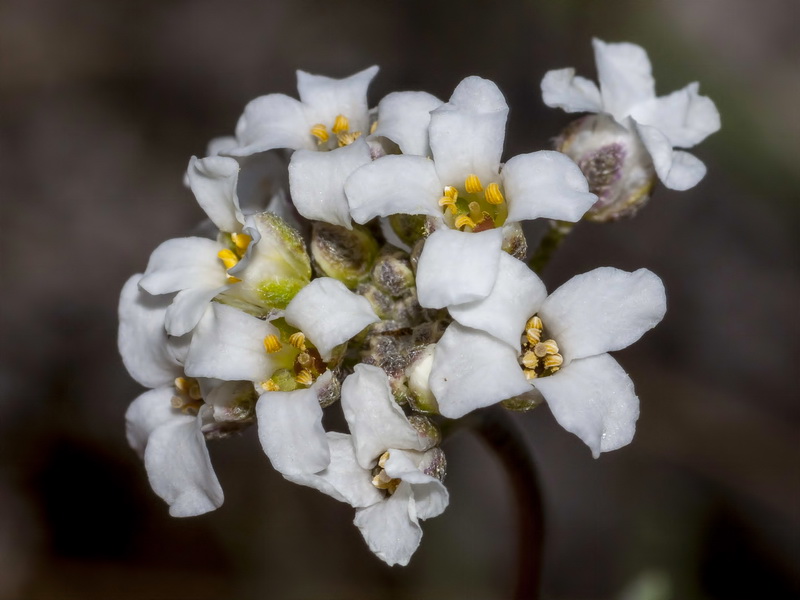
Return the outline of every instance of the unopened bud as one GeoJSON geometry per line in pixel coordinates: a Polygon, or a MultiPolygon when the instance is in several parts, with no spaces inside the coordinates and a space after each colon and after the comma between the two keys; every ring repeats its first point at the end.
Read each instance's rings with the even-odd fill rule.
{"type": "Polygon", "coordinates": [[[405,253],[384,254],[378,258],[372,270],[372,278],[375,285],[385,292],[395,297],[400,296],[410,288],[415,286],[415,279],[411,268],[410,261],[406,257],[405,253]]]}
{"type": "Polygon", "coordinates": [[[503,235],[502,250],[517,259],[525,261],[528,247],[526,238],[520,222],[512,222],[503,226],[503,235]]]}
{"type": "Polygon", "coordinates": [[[311,253],[315,263],[321,273],[338,280],[345,284],[348,288],[353,289],[363,280],[367,277],[378,253],[378,245],[376,241],[366,228],[356,225],[350,230],[343,227],[322,222],[315,222],[312,229],[311,246],[311,253]]]}
{"type": "Polygon", "coordinates": [[[430,419],[423,415],[418,414],[414,414],[408,417],[409,422],[419,435],[421,441],[425,443],[424,449],[429,449],[441,444],[441,433],[436,425],[430,419]]]}
{"type": "Polygon", "coordinates": [[[636,133],[621,125],[605,114],[596,114],[583,117],[571,123],[556,141],[556,149],[573,159],[589,182],[590,191],[598,196],[598,201],[583,217],[588,220],[599,222],[613,221],[623,217],[632,216],[648,201],[657,178],[650,156],[636,133]]]}
{"type": "Polygon", "coordinates": [[[400,240],[409,247],[413,247],[416,242],[428,235],[429,231],[427,227],[427,217],[423,215],[415,215],[398,214],[389,216],[389,224],[400,240]]]}
{"type": "Polygon", "coordinates": [[[418,411],[426,413],[438,413],[438,403],[433,393],[430,388],[429,379],[433,363],[435,344],[430,344],[417,354],[413,361],[406,369],[406,374],[408,378],[408,386],[410,393],[410,398],[412,406],[418,411]]]}
{"type": "Polygon", "coordinates": [[[438,446],[426,451],[418,467],[422,472],[443,482],[446,475],[446,469],[447,465],[444,452],[438,446]]]}

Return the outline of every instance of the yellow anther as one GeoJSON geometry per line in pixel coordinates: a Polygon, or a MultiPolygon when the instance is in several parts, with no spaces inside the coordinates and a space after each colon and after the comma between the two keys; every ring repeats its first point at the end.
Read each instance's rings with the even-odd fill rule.
{"type": "Polygon", "coordinates": [[[230,269],[238,263],[239,259],[232,250],[228,249],[224,249],[219,251],[217,255],[224,265],[226,270],[230,269]]]}
{"type": "Polygon", "coordinates": [[[458,191],[455,187],[451,186],[445,186],[443,192],[444,196],[450,198],[455,202],[458,198],[458,191]]]}
{"type": "Polygon", "coordinates": [[[229,275],[227,277],[227,282],[230,284],[239,283],[237,282],[243,281],[235,276],[229,275]]]}
{"type": "Polygon", "coordinates": [[[305,339],[305,335],[301,332],[296,332],[289,337],[289,341],[292,346],[302,351],[306,351],[305,339]]]}
{"type": "Polygon", "coordinates": [[[498,205],[502,204],[505,200],[503,195],[497,183],[493,182],[486,187],[485,193],[485,198],[488,203],[494,205],[498,205]]]}
{"type": "Polygon", "coordinates": [[[544,359],[544,367],[554,371],[558,370],[563,363],[563,358],[560,354],[556,353],[556,354],[547,355],[544,359]]]}
{"type": "Polygon", "coordinates": [[[231,233],[231,239],[239,254],[241,256],[245,253],[249,245],[252,240],[251,236],[241,233],[231,233]]]}
{"type": "Polygon", "coordinates": [[[538,365],[539,359],[534,352],[527,351],[522,359],[522,364],[528,369],[535,369],[538,365]]]}
{"type": "Polygon", "coordinates": [[[355,131],[353,132],[345,132],[337,134],[338,144],[339,147],[347,146],[351,144],[361,136],[361,131],[355,131]]]}
{"type": "Polygon", "coordinates": [[[540,331],[543,329],[543,324],[541,318],[536,315],[530,318],[526,324],[526,329],[536,329],[540,331]]]}
{"type": "Polygon", "coordinates": [[[314,382],[314,378],[310,371],[303,369],[295,378],[295,380],[298,384],[307,386],[311,386],[314,382]]]}
{"type": "Polygon", "coordinates": [[[317,138],[319,144],[323,144],[329,140],[329,134],[324,124],[317,124],[312,127],[310,131],[313,136],[317,138]]]}
{"type": "Polygon", "coordinates": [[[390,455],[389,451],[387,451],[383,453],[379,459],[378,464],[379,467],[384,468],[386,463],[390,457],[390,455]]]}
{"type": "Polygon", "coordinates": [[[378,121],[376,120],[371,124],[369,132],[370,135],[374,134],[377,129],[378,125],[378,121]]]}
{"type": "Polygon", "coordinates": [[[268,379],[260,384],[263,389],[268,392],[275,391],[280,391],[279,385],[272,379],[268,379]]]}
{"type": "Polygon", "coordinates": [[[198,400],[202,399],[202,392],[198,382],[195,379],[190,386],[188,392],[189,397],[193,400],[198,400]]]}
{"type": "Polygon", "coordinates": [[[483,191],[483,187],[480,180],[476,174],[470,174],[465,181],[465,189],[467,193],[475,193],[483,191]]]}
{"type": "Polygon", "coordinates": [[[334,134],[344,133],[349,130],[349,121],[346,116],[339,114],[336,118],[332,130],[334,134]]]}
{"type": "Polygon", "coordinates": [[[459,215],[455,220],[454,224],[456,229],[466,228],[464,227],[474,228],[476,224],[469,216],[465,215],[459,215]]]}
{"type": "Polygon", "coordinates": [[[189,379],[184,377],[177,377],[174,381],[174,385],[177,390],[184,393],[188,393],[189,389],[190,389],[191,383],[189,379]]]}
{"type": "Polygon", "coordinates": [[[274,353],[279,351],[283,347],[278,337],[274,334],[270,334],[264,338],[263,344],[267,353],[274,353]]]}
{"type": "Polygon", "coordinates": [[[535,371],[535,370],[530,369],[532,370],[524,370],[524,374],[527,380],[529,380],[536,379],[538,376],[535,371]]]}
{"type": "Polygon", "coordinates": [[[438,202],[439,206],[444,207],[450,207],[454,205],[455,205],[455,200],[448,196],[442,196],[439,200],[438,202]]]}
{"type": "Polygon", "coordinates": [[[528,328],[525,333],[527,342],[531,345],[535,345],[539,343],[541,338],[542,331],[540,329],[532,328],[528,328]]]}

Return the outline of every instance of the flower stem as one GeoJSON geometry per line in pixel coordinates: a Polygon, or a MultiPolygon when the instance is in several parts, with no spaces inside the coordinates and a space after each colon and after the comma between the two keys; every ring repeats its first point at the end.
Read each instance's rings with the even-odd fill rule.
{"type": "Polygon", "coordinates": [[[518,600],[535,600],[539,598],[539,594],[544,526],[542,500],[539,488],[536,465],[527,447],[525,438],[507,410],[498,405],[473,413],[462,419],[462,424],[471,427],[494,452],[503,465],[509,477],[517,505],[518,533],[517,583],[514,598],[518,600]]]}
{"type": "Polygon", "coordinates": [[[533,271],[540,274],[568,234],[571,232],[576,224],[571,222],[551,220],[549,229],[540,241],[538,246],[529,259],[528,264],[533,271]]]}

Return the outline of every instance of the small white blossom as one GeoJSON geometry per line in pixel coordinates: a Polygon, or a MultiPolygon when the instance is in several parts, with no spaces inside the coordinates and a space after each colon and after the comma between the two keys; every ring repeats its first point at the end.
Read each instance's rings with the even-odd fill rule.
{"type": "Polygon", "coordinates": [[[541,281],[523,262],[503,254],[494,288],[485,299],[449,309],[456,322],[450,325],[436,347],[429,383],[443,416],[457,418],[475,409],[530,392],[533,387],[545,397],[558,423],[588,444],[594,455],[626,445],[632,438],[638,413],[638,401],[629,377],[607,352],[627,347],[662,319],[666,309],[665,293],[660,278],[644,268],[632,273],[605,267],[574,277],[548,296],[541,281]]]}
{"type": "MultiPolygon", "coordinates": [[[[449,101],[431,111],[429,131],[432,160],[416,155],[385,156],[356,170],[344,186],[353,219],[359,223],[396,214],[427,215],[439,229],[428,238],[418,266],[418,289],[420,305],[429,308],[438,308],[482,298],[492,288],[477,290],[471,283],[473,270],[483,269],[492,272],[502,251],[502,228],[505,224],[543,217],[571,221],[577,221],[596,200],[579,168],[569,158],[558,152],[544,151],[516,156],[500,168],[508,107],[502,94],[493,82],[477,77],[468,77],[457,86],[449,101]],[[459,252],[478,239],[481,234],[484,240],[479,251],[483,259],[477,265],[461,257],[459,252]],[[431,251],[428,244],[437,246],[437,252],[431,251]],[[436,237],[446,237],[446,241],[436,242],[436,237]]],[[[416,140],[411,146],[424,150],[424,141],[416,140]]],[[[411,124],[409,130],[418,130],[418,125],[411,124]]]]}
{"type": "Polygon", "coordinates": [[[422,533],[419,521],[437,516],[443,512],[449,501],[447,490],[436,475],[443,476],[443,455],[439,449],[429,449],[429,442],[420,435],[394,401],[386,374],[378,367],[362,364],[355,367],[355,372],[346,379],[342,387],[342,407],[352,435],[328,433],[331,461],[326,469],[316,473],[299,473],[287,475],[287,479],[319,490],[356,508],[355,523],[371,550],[388,565],[406,565],[420,543],[422,533]]]}
{"type": "MultiPolygon", "coordinates": [[[[595,38],[593,44],[600,88],[589,80],[575,75],[574,69],[568,68],[548,72],[542,80],[541,87],[545,104],[571,112],[605,113],[639,139],[649,153],[658,178],[670,189],[685,190],[695,186],[705,175],[706,169],[702,162],[688,152],[672,150],[675,148],[691,148],[720,128],[720,115],[710,98],[698,95],[699,84],[695,82],[667,96],[656,97],[650,62],[644,49],[632,43],[607,43],[595,38]]],[[[613,124],[600,121],[597,126],[610,132],[613,124]]]]}

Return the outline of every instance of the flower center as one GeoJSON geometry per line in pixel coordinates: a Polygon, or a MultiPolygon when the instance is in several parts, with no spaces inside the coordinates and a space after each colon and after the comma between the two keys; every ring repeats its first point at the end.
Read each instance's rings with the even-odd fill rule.
{"type": "Polygon", "coordinates": [[[325,124],[319,123],[313,126],[310,130],[311,135],[317,139],[317,144],[320,150],[329,150],[338,147],[346,146],[351,144],[362,135],[362,131],[350,131],[350,126],[349,119],[340,113],[336,118],[332,126],[328,129],[325,124]]]}
{"type": "Polygon", "coordinates": [[[477,175],[471,174],[466,178],[462,187],[446,186],[438,204],[443,208],[445,221],[453,229],[470,232],[479,232],[501,226],[505,222],[508,212],[507,205],[501,189],[498,183],[494,182],[489,183],[485,188],[477,175]]]}
{"type": "Polygon", "coordinates": [[[203,404],[202,395],[198,381],[194,378],[182,377],[177,377],[174,382],[175,395],[172,396],[171,401],[172,407],[187,415],[196,415],[203,404]]]}
{"type": "Polygon", "coordinates": [[[519,359],[519,363],[525,375],[529,380],[552,375],[559,370],[563,362],[563,357],[559,352],[559,347],[554,339],[547,339],[544,333],[544,324],[538,316],[534,315],[526,322],[526,329],[522,337],[522,348],[519,359]]]}
{"type": "MultiPolygon", "coordinates": [[[[227,271],[234,267],[242,258],[245,254],[249,245],[252,240],[251,236],[241,233],[234,233],[222,237],[226,238],[229,237],[228,245],[229,247],[219,251],[217,255],[227,271]]],[[[235,283],[241,281],[238,277],[227,275],[228,283],[235,283]]]]}
{"type": "Polygon", "coordinates": [[[308,388],[315,382],[317,378],[328,370],[328,366],[322,359],[317,349],[308,341],[303,333],[288,326],[281,318],[272,322],[279,330],[279,334],[271,334],[265,337],[263,342],[265,351],[269,354],[274,355],[286,366],[275,371],[271,377],[259,385],[266,391],[292,391],[299,388],[308,388]]]}
{"type": "Polygon", "coordinates": [[[373,476],[372,483],[376,488],[387,491],[388,495],[393,494],[401,483],[401,479],[397,478],[392,478],[385,472],[385,465],[388,460],[390,455],[389,451],[385,451],[381,456],[376,467],[373,470],[373,476]]]}

